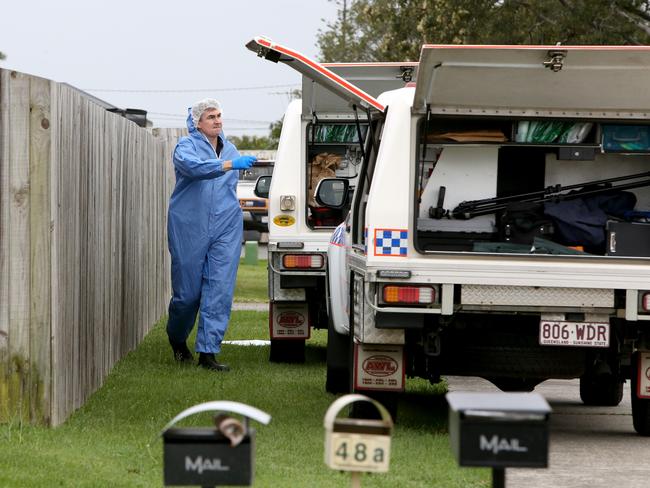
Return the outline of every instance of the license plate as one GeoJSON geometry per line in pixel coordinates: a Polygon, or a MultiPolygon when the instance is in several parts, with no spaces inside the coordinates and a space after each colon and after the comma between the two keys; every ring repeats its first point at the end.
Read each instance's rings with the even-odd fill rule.
{"type": "Polygon", "coordinates": [[[541,320],[539,334],[539,344],[553,346],[592,347],[609,347],[610,326],[608,323],[588,322],[575,322],[563,321],[541,320]]]}

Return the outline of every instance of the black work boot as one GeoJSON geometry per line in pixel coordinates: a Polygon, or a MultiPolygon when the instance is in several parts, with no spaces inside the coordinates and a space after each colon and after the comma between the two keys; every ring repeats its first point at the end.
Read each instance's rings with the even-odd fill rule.
{"type": "Polygon", "coordinates": [[[170,344],[173,350],[174,358],[177,362],[184,363],[189,363],[193,361],[193,356],[187,346],[185,342],[173,342],[170,338],[170,344]]]}
{"type": "Polygon", "coordinates": [[[199,353],[198,365],[206,369],[214,371],[229,371],[230,369],[228,365],[217,362],[213,353],[199,353]]]}

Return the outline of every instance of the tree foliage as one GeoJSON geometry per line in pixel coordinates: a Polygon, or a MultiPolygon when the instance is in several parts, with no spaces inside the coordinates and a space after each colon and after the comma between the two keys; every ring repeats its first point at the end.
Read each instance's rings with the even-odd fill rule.
{"type": "MultiPolygon", "coordinates": [[[[283,119],[272,122],[269,126],[269,135],[265,137],[244,135],[240,137],[236,136],[228,137],[238,149],[269,149],[273,150],[277,149],[283,124],[283,119]]],[[[287,93],[289,101],[301,98],[302,94],[300,89],[293,89],[287,93]]]]}
{"type": "Polygon", "coordinates": [[[247,135],[237,136],[229,136],[229,140],[239,149],[269,150],[273,150],[277,149],[278,144],[282,127],[282,120],[278,120],[269,124],[269,136],[251,136],[247,135]]]}
{"type": "Polygon", "coordinates": [[[282,128],[283,122],[283,118],[274,122],[270,126],[270,133],[269,137],[270,141],[274,146],[274,149],[278,145],[282,128]]]}
{"type": "Polygon", "coordinates": [[[2,60],[6,58],[6,55],[2,52],[0,50],[0,60],[2,60]]]}
{"type": "Polygon", "coordinates": [[[272,144],[269,137],[263,136],[255,136],[244,135],[240,136],[229,136],[229,140],[239,149],[253,149],[258,150],[275,149],[277,145],[272,144]]]}
{"type": "Polygon", "coordinates": [[[335,0],[338,6],[338,17],[317,35],[322,62],[377,61],[417,61],[422,44],[539,44],[554,45],[558,42],[565,45],[639,45],[650,44],[650,0],[385,0],[335,0]]]}

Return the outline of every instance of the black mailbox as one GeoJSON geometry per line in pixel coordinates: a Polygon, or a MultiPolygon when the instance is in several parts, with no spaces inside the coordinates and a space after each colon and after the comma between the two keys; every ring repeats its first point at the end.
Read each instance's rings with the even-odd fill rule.
{"type": "Polygon", "coordinates": [[[460,466],[481,466],[497,468],[514,467],[529,467],[542,468],[548,466],[548,425],[551,409],[543,397],[535,393],[511,393],[453,392],[446,395],[449,406],[449,433],[452,450],[460,466]]]}
{"type": "Polygon", "coordinates": [[[239,444],[235,446],[231,446],[231,440],[213,428],[171,428],[163,433],[164,445],[164,483],[168,486],[189,485],[210,486],[233,485],[252,486],[253,479],[255,430],[250,429],[239,444]]]}
{"type": "Polygon", "coordinates": [[[229,485],[248,486],[253,484],[254,472],[255,430],[249,427],[248,419],[253,419],[267,425],[271,418],[268,414],[248,405],[229,401],[212,401],[191,407],[182,412],[169,422],[162,432],[163,442],[164,485],[169,486],[181,486],[196,485],[204,487],[229,485]],[[173,427],[177,422],[191,415],[209,411],[217,412],[232,412],[244,416],[244,423],[228,415],[221,413],[214,417],[214,427],[173,427]]]}

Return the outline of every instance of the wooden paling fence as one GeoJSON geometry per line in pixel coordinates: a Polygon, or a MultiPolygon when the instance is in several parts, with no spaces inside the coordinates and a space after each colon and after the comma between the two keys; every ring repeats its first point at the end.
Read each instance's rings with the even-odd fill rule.
{"type": "Polygon", "coordinates": [[[21,421],[57,426],[86,401],[91,393],[100,387],[113,365],[141,341],[150,328],[165,314],[170,294],[169,261],[166,241],[166,210],[174,179],[170,156],[180,131],[176,129],[144,129],[114,113],[110,113],[73,88],[52,81],[7,70],[0,70],[0,423],[21,421]]]}

